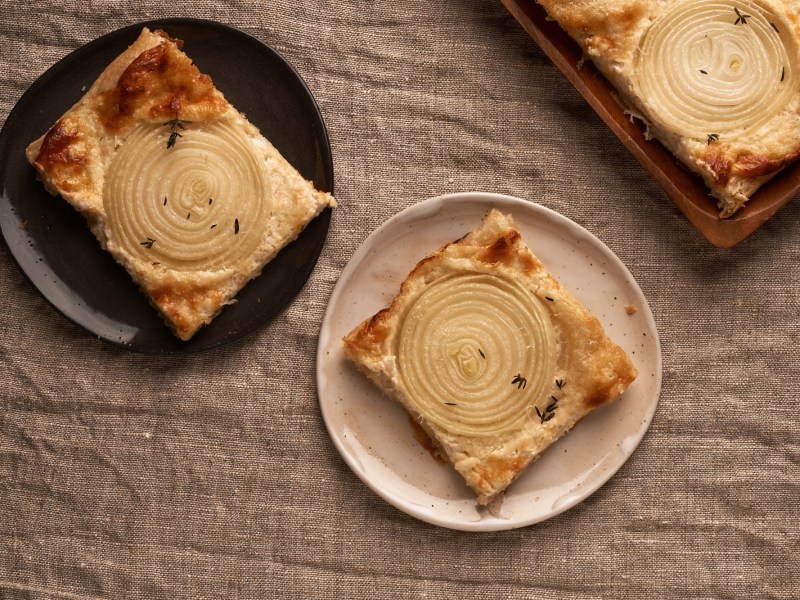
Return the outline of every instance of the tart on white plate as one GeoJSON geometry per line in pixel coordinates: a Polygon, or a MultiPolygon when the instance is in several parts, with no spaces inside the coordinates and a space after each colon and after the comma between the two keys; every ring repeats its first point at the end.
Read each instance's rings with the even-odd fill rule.
{"type": "Polygon", "coordinates": [[[638,374],[625,352],[607,337],[599,320],[553,278],[523,241],[510,216],[492,209],[477,228],[419,262],[402,284],[399,293],[388,306],[353,329],[344,339],[344,354],[390,398],[400,403],[429,437],[439,456],[455,468],[483,505],[491,505],[543,452],[591,411],[618,398],[638,374]]]}

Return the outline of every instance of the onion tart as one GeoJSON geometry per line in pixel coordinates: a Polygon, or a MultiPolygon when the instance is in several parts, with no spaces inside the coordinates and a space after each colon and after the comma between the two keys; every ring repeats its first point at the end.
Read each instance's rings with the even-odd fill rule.
{"type": "Polygon", "coordinates": [[[59,195],[85,216],[97,240],[128,272],[179,338],[187,341],[239,293],[283,247],[292,241],[324,208],[336,205],[332,195],[316,190],[215,87],[210,77],[200,72],[181,48],[183,42],[144,28],[137,40],[105,69],[83,97],[42,136],[27,147],[27,157],[50,193],[59,195]]]}
{"type": "Polygon", "coordinates": [[[388,307],[360,324],[344,338],[345,355],[388,396],[402,405],[430,439],[438,455],[454,467],[474,491],[481,506],[492,503],[543,452],[592,410],[618,398],[636,377],[636,370],[623,350],[608,338],[598,320],[554,279],[522,240],[510,216],[492,209],[478,228],[419,262],[401,285],[400,291],[388,307]]]}
{"type": "Polygon", "coordinates": [[[699,175],[717,201],[721,218],[733,215],[761,185],[800,157],[800,5],[794,0],[537,0],[572,38],[619,92],[628,112],[645,123],[647,138],[656,138],[692,171],[699,175]]]}

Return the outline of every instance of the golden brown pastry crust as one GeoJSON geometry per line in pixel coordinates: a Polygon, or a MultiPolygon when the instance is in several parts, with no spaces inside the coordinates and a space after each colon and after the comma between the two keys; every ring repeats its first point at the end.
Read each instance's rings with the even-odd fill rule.
{"type": "Polygon", "coordinates": [[[388,396],[402,404],[424,429],[437,447],[440,455],[448,460],[476,493],[480,504],[486,504],[496,497],[554,442],[594,409],[617,398],[636,377],[636,370],[625,353],[606,336],[599,321],[553,278],[525,244],[514,227],[512,218],[492,209],[481,225],[458,241],[446,245],[417,264],[402,284],[399,292],[390,305],[359,325],[344,338],[345,355],[388,396]],[[487,438],[452,434],[426,419],[409,402],[405,385],[398,369],[397,348],[399,334],[404,320],[415,301],[428,286],[446,276],[466,271],[511,278],[521,284],[542,301],[555,328],[558,352],[555,378],[543,397],[558,395],[559,407],[554,418],[543,423],[533,414],[522,429],[487,438]]]}
{"type": "MultiPolygon", "coordinates": [[[[621,94],[632,115],[644,121],[648,128],[647,134],[661,142],[686,166],[700,176],[718,201],[721,217],[729,217],[739,210],[759,187],[786,166],[800,158],[800,129],[796,125],[800,117],[800,90],[795,90],[793,100],[768,123],[731,141],[721,140],[711,143],[707,140],[685,138],[659,127],[636,88],[634,66],[642,41],[652,22],[683,0],[536,0],[580,46],[584,52],[621,94]]],[[[768,8],[778,16],[794,40],[800,41],[800,5],[789,0],[758,0],[758,4],[768,8]]],[[[800,64],[800,55],[795,51],[788,67],[796,70],[800,64]]]]}
{"type": "Polygon", "coordinates": [[[296,238],[305,226],[327,206],[336,206],[332,195],[314,189],[246,119],[216,89],[210,77],[202,73],[181,50],[182,42],[171,38],[164,32],[144,29],[138,39],[108,66],[82,98],[56,122],[48,132],[29,146],[25,153],[49,192],[60,195],[84,215],[98,240],[130,274],[179,337],[186,341],[204,324],[208,323],[287,244],[296,238]],[[229,267],[205,271],[174,271],[136,258],[110,238],[103,198],[103,187],[107,170],[119,147],[138,125],[173,120],[178,116],[188,122],[228,121],[246,135],[270,175],[272,211],[266,234],[251,258],[229,267]]]}

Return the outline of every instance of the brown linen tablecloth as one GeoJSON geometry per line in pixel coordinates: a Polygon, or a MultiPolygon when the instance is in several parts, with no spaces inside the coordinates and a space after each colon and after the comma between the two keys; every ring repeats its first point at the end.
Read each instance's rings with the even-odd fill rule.
{"type": "Polygon", "coordinates": [[[270,324],[244,340],[202,354],[165,358],[130,353],[97,340],[56,313],[19,271],[5,248],[0,249],[0,592],[0,598],[800,598],[800,427],[799,396],[800,203],[793,201],[749,240],[726,252],[704,241],[497,1],[387,2],[383,1],[145,2],[5,0],[0,10],[0,121],[4,121],[21,94],[54,62],[95,37],[133,23],[160,17],[202,17],[230,24],[269,44],[293,64],[315,95],[330,131],[339,201],[324,251],[310,280],[292,304],[270,324]],[[349,470],[328,438],[318,406],[314,366],[317,337],[324,309],[341,270],[369,232],[398,211],[433,195],[472,190],[506,193],[545,205],[578,222],[605,242],[627,265],[647,296],[661,335],[665,370],[661,398],[651,429],[626,465],[588,500],[544,523],[506,532],[472,534],[438,528],[411,518],[380,499],[349,470]]]}

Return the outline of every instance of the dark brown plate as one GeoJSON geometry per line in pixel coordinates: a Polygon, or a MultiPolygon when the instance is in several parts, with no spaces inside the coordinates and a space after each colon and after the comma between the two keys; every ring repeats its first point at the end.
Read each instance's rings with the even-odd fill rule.
{"type": "Polygon", "coordinates": [[[288,62],[262,42],[238,30],[215,22],[191,19],[169,19],[133,25],[108,34],[81,47],[50,68],[25,93],[10,114],[0,134],[0,230],[13,258],[30,281],[59,312],[100,339],[137,351],[164,354],[204,350],[243,337],[270,321],[297,295],[312,272],[325,241],[331,217],[331,209],[326,209],[251,282],[238,294],[236,303],[226,308],[188,342],[182,342],[173,335],[125,271],[99,245],[81,216],[62,199],[49,196],[24,157],[26,145],[43,134],[85,91],[109,63],[135,40],[143,27],[159,28],[184,41],[184,50],[202,72],[209,74],[228,100],[249,118],[300,173],[322,190],[333,192],[333,170],[331,153],[324,122],[310,91],[288,62]]]}
{"type": "Polygon", "coordinates": [[[555,21],[549,20],[543,8],[533,0],[501,0],[505,6],[632,154],[651,175],[696,229],[710,242],[719,248],[731,248],[752,234],[784,205],[800,192],[800,163],[796,163],[785,169],[756,192],[747,204],[730,218],[720,220],[714,198],[710,196],[702,179],[686,170],[663,145],[657,142],[645,140],[643,125],[632,121],[615,98],[615,89],[589,61],[582,63],[583,54],[579,46],[555,21]]]}

